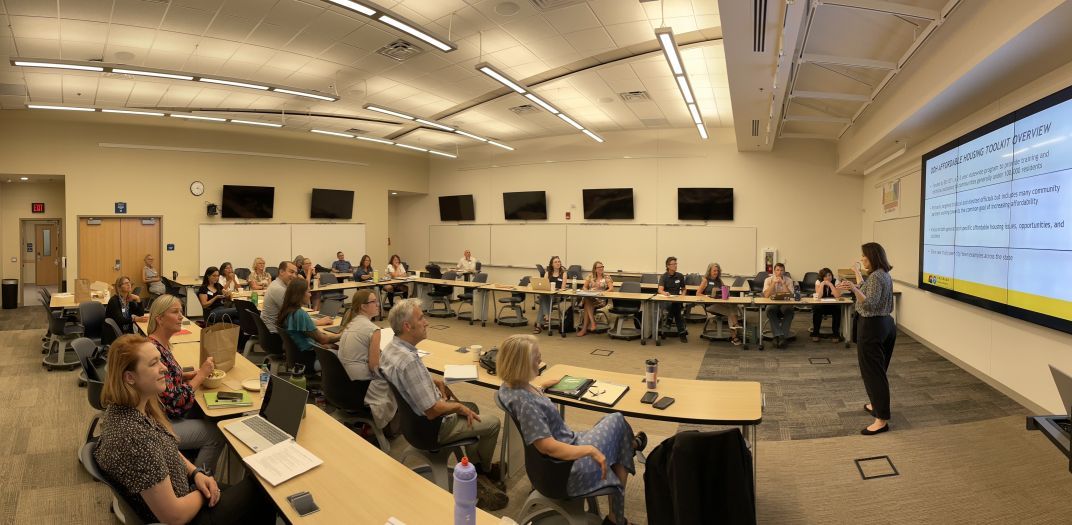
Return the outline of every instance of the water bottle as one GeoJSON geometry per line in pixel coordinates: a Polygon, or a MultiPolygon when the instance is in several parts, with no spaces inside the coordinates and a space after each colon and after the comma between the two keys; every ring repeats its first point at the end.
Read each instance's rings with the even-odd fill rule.
{"type": "Polygon", "coordinates": [[[656,358],[646,359],[645,379],[647,390],[656,390],[658,381],[657,375],[658,371],[658,359],[656,358]]]}
{"type": "Polygon", "coordinates": [[[454,525],[476,525],[477,481],[477,475],[475,467],[470,463],[467,457],[463,456],[461,462],[456,465],[453,472],[453,492],[455,504],[454,519],[454,525]]]}
{"type": "Polygon", "coordinates": [[[373,280],[374,282],[378,282],[379,280],[379,272],[377,271],[373,271],[373,280]]]}
{"type": "Polygon", "coordinates": [[[258,303],[259,297],[257,292],[252,290],[251,294],[250,299],[254,307],[258,307],[258,303]]]}
{"type": "Polygon", "coordinates": [[[574,289],[576,289],[578,288],[577,283],[577,278],[575,277],[572,278],[572,283],[571,287],[574,289]]]}
{"type": "Polygon", "coordinates": [[[800,289],[798,286],[794,286],[794,299],[795,301],[799,301],[801,300],[801,296],[800,289]]]}
{"type": "Polygon", "coordinates": [[[266,362],[261,365],[259,378],[261,391],[262,395],[266,390],[270,376],[270,369],[269,364],[266,362]]]}

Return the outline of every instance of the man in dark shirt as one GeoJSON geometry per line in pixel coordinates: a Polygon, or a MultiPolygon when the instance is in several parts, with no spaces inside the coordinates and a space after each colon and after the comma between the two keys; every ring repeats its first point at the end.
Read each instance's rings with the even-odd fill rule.
{"type": "MultiPolygon", "coordinates": [[[[684,294],[685,288],[685,278],[682,274],[677,272],[677,258],[671,256],[666,259],[666,272],[661,276],[657,293],[664,296],[684,294]]],[[[687,338],[683,312],[682,303],[674,302],[668,306],[668,315],[673,318],[675,324],[678,330],[678,336],[682,343],[687,342],[687,338]]]]}
{"type": "Polygon", "coordinates": [[[331,271],[336,272],[344,273],[351,272],[353,268],[350,262],[346,260],[343,252],[339,251],[337,254],[337,260],[333,262],[331,267],[331,271]]]}

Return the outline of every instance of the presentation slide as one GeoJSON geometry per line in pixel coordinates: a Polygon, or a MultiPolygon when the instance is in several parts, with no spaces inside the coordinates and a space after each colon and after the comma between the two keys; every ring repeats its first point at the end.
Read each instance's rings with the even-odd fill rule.
{"type": "Polygon", "coordinates": [[[1072,231],[1066,223],[1072,211],[1072,103],[1066,90],[991,123],[923,157],[920,287],[1068,332],[1072,332],[1072,286],[1063,276],[1072,266],[1072,231]],[[1061,102],[1037,109],[1056,98],[1061,102]]]}

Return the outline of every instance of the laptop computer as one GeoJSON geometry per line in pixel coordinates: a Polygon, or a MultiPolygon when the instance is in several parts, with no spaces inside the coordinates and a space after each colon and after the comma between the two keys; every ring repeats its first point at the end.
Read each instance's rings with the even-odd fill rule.
{"type": "Polygon", "coordinates": [[[259,452],[284,441],[293,440],[299,429],[308,398],[308,391],[274,375],[270,377],[259,414],[246,419],[238,423],[226,426],[225,429],[254,451],[259,452]]]}
{"type": "MultiPolygon", "coordinates": [[[[1072,376],[1071,376],[1051,365],[1049,365],[1050,370],[1062,401],[1063,408],[1066,412],[1072,409],[1072,381],[1072,376]]],[[[1066,432],[1070,429],[1065,428],[1066,432]]]]}
{"type": "Polygon", "coordinates": [[[532,290],[549,291],[551,290],[550,280],[545,277],[538,277],[530,279],[530,285],[532,290]]]}
{"type": "Polygon", "coordinates": [[[329,300],[323,302],[319,311],[311,316],[314,320],[324,318],[326,317],[333,318],[337,315],[342,306],[342,302],[337,300],[329,300]]]}

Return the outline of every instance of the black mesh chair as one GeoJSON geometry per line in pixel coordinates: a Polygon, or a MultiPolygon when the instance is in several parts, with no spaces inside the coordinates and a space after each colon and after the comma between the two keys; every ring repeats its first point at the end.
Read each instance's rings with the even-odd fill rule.
{"type": "Polygon", "coordinates": [[[535,266],[537,271],[538,271],[540,277],[542,278],[546,276],[546,271],[544,267],[540,264],[536,264],[535,266]]]}
{"type": "MultiPolygon", "coordinates": [[[[684,313],[684,317],[687,323],[695,323],[704,322],[708,319],[706,313],[703,309],[703,305],[699,303],[693,303],[688,305],[684,313]],[[694,312],[698,306],[700,309],[700,313],[694,312]]],[[[685,276],[685,286],[698,286],[702,281],[702,276],[697,273],[690,273],[685,276]]],[[[688,290],[685,295],[689,295],[688,290]]]]}
{"type": "Polygon", "coordinates": [[[161,280],[165,287],[165,292],[179,299],[184,313],[187,311],[187,298],[184,292],[185,287],[178,283],[166,277],[161,276],[161,280]]]}
{"type": "Polygon", "coordinates": [[[122,490],[111,482],[102,472],[96,462],[93,453],[98,444],[95,439],[84,444],[79,451],[79,460],[88,473],[97,481],[105,484],[112,492],[111,510],[124,525],[144,525],[144,521],[139,517],[130,504],[126,501],[122,490]]]}
{"type": "MultiPolygon", "coordinates": [[[[451,298],[453,294],[454,287],[447,285],[437,285],[433,286],[428,295],[431,299],[431,306],[425,314],[431,317],[442,318],[448,318],[456,315],[451,306],[451,298]],[[436,307],[437,304],[442,305],[441,309],[436,307]]],[[[453,271],[448,271],[440,277],[444,280],[452,281],[457,278],[457,273],[453,271]]]]}
{"type": "Polygon", "coordinates": [[[99,346],[101,343],[101,337],[106,316],[106,311],[104,305],[96,301],[87,301],[79,304],[79,319],[83,329],[83,336],[92,339],[99,346]]]}
{"type": "MultiPolygon", "coordinates": [[[[475,288],[466,288],[465,291],[457,296],[459,302],[456,315],[458,319],[467,320],[471,326],[475,316],[475,304],[474,300],[475,288]],[[470,306],[470,310],[465,312],[461,310],[462,306],[467,304],[470,306]]],[[[473,278],[473,283],[487,283],[488,274],[484,273],[477,273],[473,278]]],[[[483,327],[486,323],[482,323],[483,327]]]]}
{"type": "Polygon", "coordinates": [[[234,269],[234,272],[237,277],[244,280],[248,280],[249,277],[252,272],[249,268],[242,267],[244,268],[238,268],[234,269]]]}
{"type": "MultiPolygon", "coordinates": [[[[332,299],[336,299],[344,302],[346,298],[344,291],[339,290],[332,290],[320,292],[320,300],[324,301],[332,299]]],[[[340,283],[339,282],[338,278],[330,272],[318,273],[319,282],[320,286],[340,283]]]]}
{"type": "Polygon", "coordinates": [[[267,266],[265,269],[266,273],[268,273],[271,277],[274,280],[278,278],[278,274],[279,270],[278,267],[271,266],[267,266]]]}
{"type": "Polygon", "coordinates": [[[423,474],[430,473],[431,481],[443,489],[450,491],[451,470],[448,466],[448,461],[453,454],[458,462],[466,455],[465,447],[476,444],[479,439],[472,437],[441,444],[438,438],[443,416],[430,420],[423,414],[416,413],[405,400],[395,385],[389,382],[392,393],[397,401],[402,434],[410,446],[401,459],[402,464],[412,455],[417,455],[426,462],[424,468],[414,468],[414,470],[423,474]]]}
{"type": "Polygon", "coordinates": [[[260,312],[252,302],[240,299],[234,299],[234,306],[238,310],[239,316],[240,335],[238,344],[241,349],[242,354],[248,356],[258,343],[258,332],[255,318],[259,319],[260,312]]]}
{"type": "Polygon", "coordinates": [[[95,343],[87,338],[78,338],[71,343],[79,360],[84,375],[86,379],[88,402],[97,412],[92,418],[87,432],[85,442],[93,440],[96,427],[103,414],[104,407],[101,401],[101,396],[106,363],[95,356],[97,348],[95,343]]]}
{"type": "Polygon", "coordinates": [[[54,316],[47,303],[41,305],[46,314],[49,325],[48,334],[48,348],[42,361],[47,370],[51,371],[57,368],[71,370],[79,366],[79,362],[76,356],[67,353],[70,343],[76,338],[81,336],[83,329],[81,325],[67,323],[66,318],[54,316]]]}
{"type": "MultiPolygon", "coordinates": [[[[496,314],[495,321],[498,324],[511,327],[526,326],[528,322],[524,315],[522,304],[524,303],[525,297],[525,293],[512,293],[510,296],[499,298],[498,302],[503,305],[496,314]],[[508,310],[513,312],[514,316],[503,317],[501,312],[508,310]]],[[[519,286],[528,286],[530,282],[530,277],[526,276],[519,280],[519,286]]]]}
{"type": "MultiPolygon", "coordinates": [[[[636,300],[612,299],[612,305],[608,312],[617,316],[615,320],[614,329],[607,334],[611,339],[633,340],[641,337],[641,330],[631,327],[625,327],[626,321],[634,319],[641,313],[641,302],[636,300]]],[[[622,283],[619,289],[620,293],[641,293],[641,288],[640,283],[629,281],[622,283]]]]}
{"type": "Polygon", "coordinates": [[[390,453],[390,443],[376,423],[369,407],[363,402],[372,380],[351,380],[335,351],[316,345],[314,350],[321,365],[322,379],[321,387],[327,403],[335,409],[330,415],[348,427],[361,424],[371,427],[375,435],[378,446],[386,453],[390,453]]]}
{"type": "Polygon", "coordinates": [[[99,347],[104,348],[109,346],[117,339],[124,334],[121,329],[114,319],[107,318],[105,320],[104,318],[99,347]]]}
{"type": "Polygon", "coordinates": [[[252,317],[256,326],[257,338],[257,343],[266,355],[265,361],[267,361],[271,364],[275,364],[277,370],[279,362],[285,363],[286,358],[281,337],[277,334],[270,331],[259,315],[257,315],[252,317]]]}

